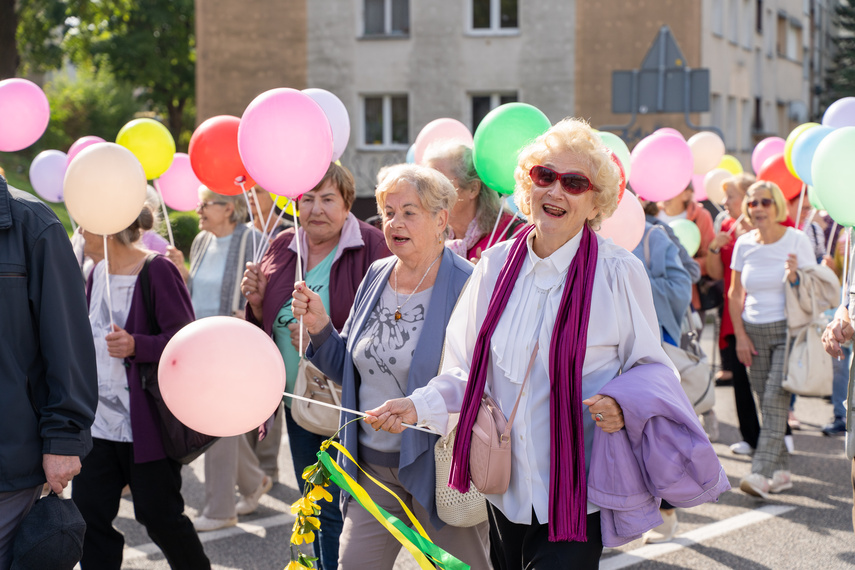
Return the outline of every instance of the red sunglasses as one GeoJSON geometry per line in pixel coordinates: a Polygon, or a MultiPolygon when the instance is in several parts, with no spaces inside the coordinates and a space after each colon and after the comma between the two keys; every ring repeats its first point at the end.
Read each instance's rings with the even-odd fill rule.
{"type": "Polygon", "coordinates": [[[558,179],[563,190],[572,195],[580,195],[590,190],[596,190],[588,177],[582,174],[573,172],[563,173],[559,173],[547,167],[538,165],[530,169],[529,174],[534,184],[540,187],[549,187],[558,179]]]}

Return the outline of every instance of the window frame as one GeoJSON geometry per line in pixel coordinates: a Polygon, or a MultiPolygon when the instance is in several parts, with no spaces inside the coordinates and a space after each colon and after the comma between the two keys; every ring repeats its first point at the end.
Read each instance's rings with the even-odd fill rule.
{"type": "Polygon", "coordinates": [[[473,3],[477,0],[469,0],[464,3],[467,11],[466,16],[466,31],[467,35],[483,36],[512,36],[520,34],[519,18],[520,12],[520,2],[517,0],[517,27],[513,28],[501,28],[501,0],[488,0],[490,3],[490,28],[475,28],[473,15],[474,9],[473,3]]]}
{"type": "Polygon", "coordinates": [[[501,102],[502,97],[512,96],[516,98],[514,102],[520,102],[520,96],[519,91],[509,91],[498,90],[496,91],[472,91],[467,93],[468,97],[469,109],[470,116],[469,119],[470,124],[469,127],[473,135],[478,126],[474,124],[473,101],[475,97],[490,97],[490,109],[488,113],[504,103],[501,102]]]}
{"type": "Polygon", "coordinates": [[[384,20],[382,33],[368,33],[366,30],[366,0],[361,0],[362,15],[361,38],[366,39],[385,39],[390,38],[395,39],[406,38],[410,38],[411,20],[410,8],[411,6],[411,0],[405,0],[407,4],[408,28],[408,32],[399,32],[392,30],[393,15],[392,11],[394,0],[383,0],[383,16],[384,20]]]}
{"type": "Polygon", "coordinates": [[[392,92],[390,93],[362,93],[359,97],[360,105],[359,142],[357,146],[357,150],[370,151],[408,150],[411,136],[410,128],[411,122],[409,104],[409,92],[392,92]],[[382,142],[378,144],[370,144],[365,142],[366,130],[366,100],[380,98],[382,102],[382,142]],[[392,137],[393,128],[392,113],[392,99],[399,97],[405,97],[407,102],[407,142],[393,142],[392,137]]]}

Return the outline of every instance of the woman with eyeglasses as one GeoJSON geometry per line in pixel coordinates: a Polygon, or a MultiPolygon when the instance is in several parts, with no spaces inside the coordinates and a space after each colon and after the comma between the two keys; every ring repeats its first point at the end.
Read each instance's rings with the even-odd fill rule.
{"type": "MultiPolygon", "coordinates": [[[[178,268],[187,283],[197,319],[214,316],[234,316],[242,318],[245,299],[240,290],[240,283],[246,262],[252,260],[254,246],[260,244],[261,234],[246,226],[247,210],[244,195],[228,196],[217,194],[202,185],[199,191],[199,202],[196,208],[199,218],[199,231],[191,246],[189,271],[185,266],[183,252],[173,247],[168,248],[168,255],[178,268]]],[[[273,482],[263,471],[245,436],[241,435],[219,439],[205,453],[205,503],[194,523],[197,532],[209,531],[236,525],[238,515],[249,514],[257,508],[260,497],[271,489],[273,482]],[[235,501],[236,485],[241,497],[239,501],[235,501]]]]}
{"type": "MultiPolygon", "coordinates": [[[[471,469],[468,449],[477,410],[484,393],[495,399],[506,419],[519,402],[511,433],[510,484],[504,494],[487,494],[493,564],[500,569],[597,568],[604,544],[614,546],[634,539],[662,522],[654,497],[643,493],[635,497],[629,525],[622,527],[622,515],[611,508],[601,516],[606,496],[619,497],[625,509],[627,489],[641,480],[630,483],[638,465],[631,452],[615,459],[612,467],[602,470],[611,455],[600,447],[625,437],[624,425],[645,413],[636,409],[640,402],[651,408],[667,405],[651,396],[661,387],[687,423],[680,425],[693,439],[681,448],[707,449],[707,462],[695,461],[695,469],[721,469],[662,346],[650,285],[643,263],[627,251],[593,232],[617,208],[620,174],[608,150],[586,122],[565,118],[521,151],[516,172],[515,202],[534,225],[514,240],[499,244],[483,254],[448,323],[441,374],[405,398],[393,399],[368,412],[367,422],[376,428],[398,433],[402,422],[424,424],[444,434],[449,414],[460,412],[450,484],[460,490],[468,488],[471,469]],[[626,409],[639,413],[623,416],[626,409]],[[618,434],[614,440],[603,435],[618,434]]],[[[714,477],[704,493],[726,488],[726,476],[723,483],[714,477]]],[[[677,467],[670,462],[659,462],[659,472],[677,467]]],[[[670,481],[694,478],[669,472],[670,481]]]]}
{"type": "Polygon", "coordinates": [[[499,214],[501,203],[498,193],[482,182],[475,169],[470,147],[456,143],[440,142],[430,145],[425,152],[423,164],[440,172],[450,180],[457,190],[458,198],[450,212],[449,221],[449,237],[446,245],[455,253],[473,262],[477,262],[483,251],[502,241],[513,238],[524,226],[526,222],[505,209],[499,214]],[[493,235],[493,227],[497,229],[493,235]]]}
{"type": "Polygon", "coordinates": [[[737,359],[747,367],[752,389],[760,405],[761,427],[750,474],[741,479],[740,488],[746,493],[763,498],[790,489],[792,485],[785,442],[790,396],[781,386],[786,365],[787,319],[785,308],[785,287],[799,287],[798,268],[816,265],[816,258],[807,236],[802,232],[784,225],[787,215],[786,200],[776,184],[766,181],[757,181],[749,187],[742,202],[742,212],[753,229],[738,238],[734,247],[730,266],[732,274],[728,298],[730,315],[736,340],[737,359]]]}

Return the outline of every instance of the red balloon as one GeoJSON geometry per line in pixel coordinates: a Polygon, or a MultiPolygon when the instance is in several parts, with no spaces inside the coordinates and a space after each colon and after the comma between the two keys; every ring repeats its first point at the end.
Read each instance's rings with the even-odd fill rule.
{"type": "Polygon", "coordinates": [[[250,177],[241,159],[238,149],[238,140],[237,136],[240,119],[234,116],[222,115],[208,119],[198,126],[191,138],[188,151],[192,168],[199,180],[212,191],[224,195],[237,195],[243,192],[240,182],[244,182],[244,188],[250,189],[255,183],[250,177]]]}
{"type": "Polygon", "coordinates": [[[780,189],[787,200],[790,200],[799,195],[801,191],[803,182],[792,174],[787,167],[783,153],[779,153],[771,156],[764,162],[757,176],[757,180],[763,180],[775,183],[780,189]]]}
{"type": "Polygon", "coordinates": [[[625,173],[624,169],[620,160],[613,151],[610,151],[611,158],[618,167],[620,172],[620,184],[618,200],[618,204],[620,204],[624,194],[626,187],[626,180],[625,173]]]}

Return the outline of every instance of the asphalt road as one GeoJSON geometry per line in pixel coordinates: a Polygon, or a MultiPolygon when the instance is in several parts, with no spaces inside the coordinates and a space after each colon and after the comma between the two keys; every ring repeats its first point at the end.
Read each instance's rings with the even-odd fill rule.
{"type": "MultiPolygon", "coordinates": [[[[690,568],[695,569],[831,569],[855,567],[855,539],[852,522],[851,462],[845,458],[842,437],[824,437],[819,430],[832,414],[830,404],[821,398],[798,398],[795,411],[804,426],[794,434],[795,451],[791,458],[794,488],[767,501],[760,500],[736,490],[724,494],[718,503],[678,510],[679,525],[676,538],[672,543],[645,546],[638,541],[604,553],[600,568],[614,570],[621,568],[648,569],[690,568]]],[[[298,498],[285,437],[280,458],[281,479],[263,499],[257,513],[241,518],[238,527],[201,534],[205,548],[215,569],[281,569],[288,563],[288,543],[292,521],[288,506],[298,498]]],[[[124,568],[161,570],[170,567],[133,516],[132,502],[124,498],[116,525],[126,536],[124,568]]],[[[739,440],[731,387],[718,387],[716,409],[720,424],[720,439],[714,445],[733,487],[738,489],[739,479],[750,471],[750,458],[733,455],[727,445],[739,440]]],[[[184,468],[184,488],[188,516],[195,516],[202,503],[204,490],[202,460],[184,468]]],[[[402,551],[395,569],[408,570],[418,568],[408,553],[402,551]]],[[[708,351],[711,347],[711,327],[706,328],[703,344],[708,351]]]]}

